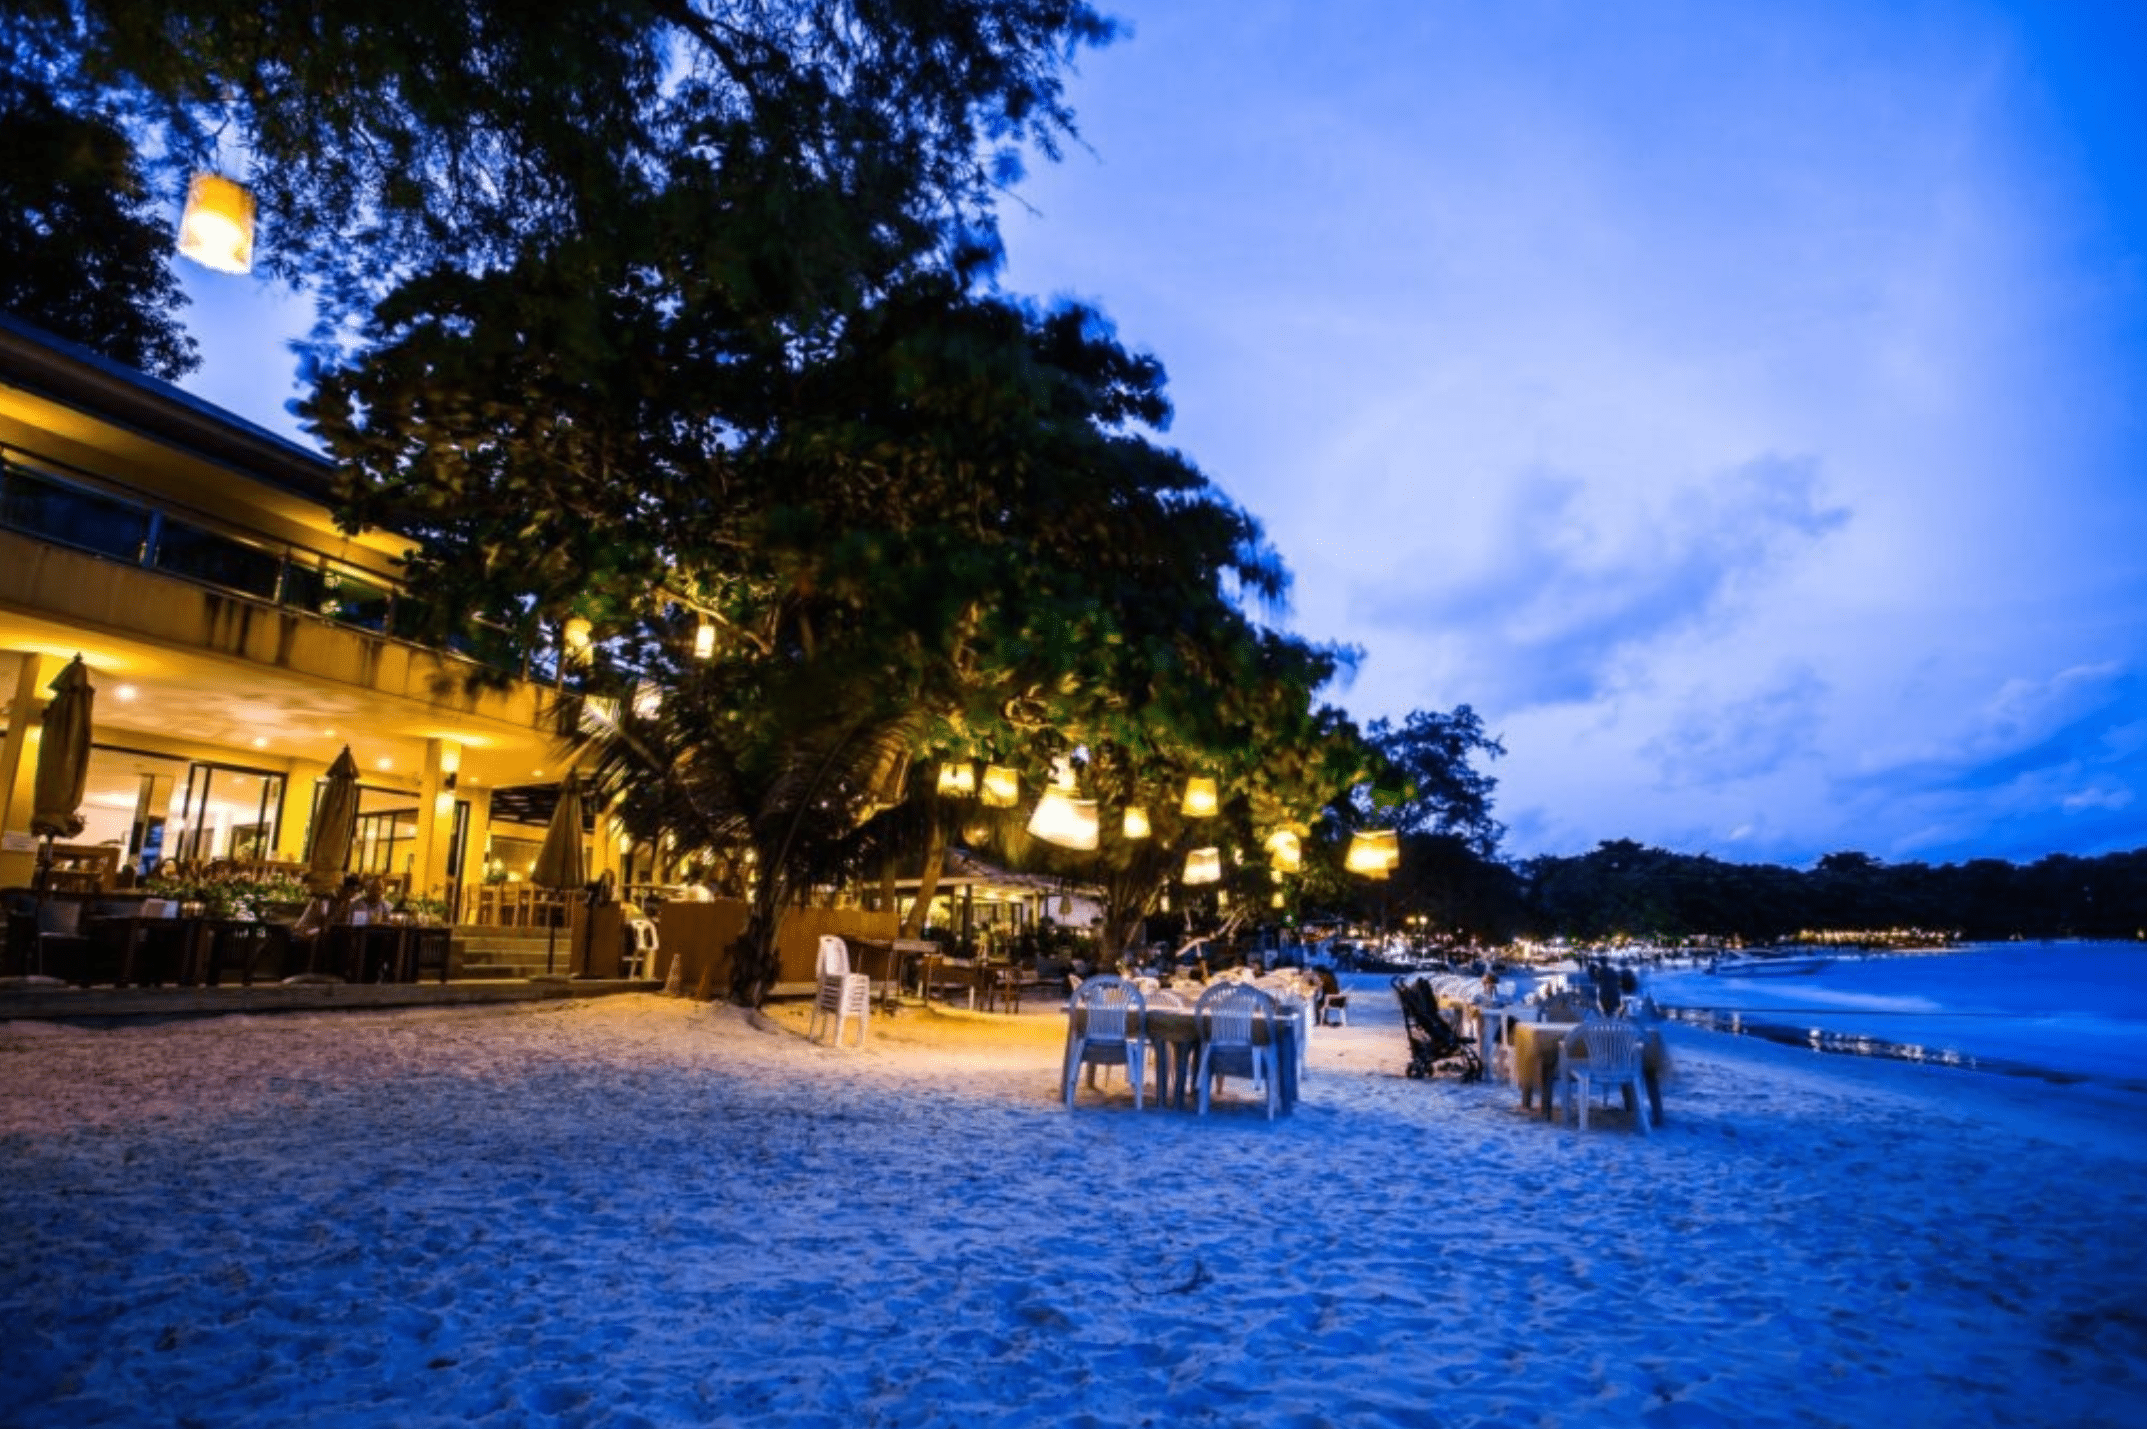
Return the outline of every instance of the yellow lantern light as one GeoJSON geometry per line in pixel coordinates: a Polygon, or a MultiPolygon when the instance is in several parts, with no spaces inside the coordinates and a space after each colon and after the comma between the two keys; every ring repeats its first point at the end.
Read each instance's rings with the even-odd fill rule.
{"type": "Polygon", "coordinates": [[[967,799],[976,795],[976,783],[973,765],[966,761],[943,763],[938,770],[937,791],[943,797],[967,799]]]}
{"type": "Polygon", "coordinates": [[[1129,806],[1123,811],[1122,834],[1126,840],[1146,839],[1152,835],[1149,819],[1143,806],[1129,806]]]}
{"type": "Polygon", "coordinates": [[[693,655],[696,660],[706,661],[712,659],[715,650],[716,626],[711,622],[704,619],[697,625],[693,645],[693,655]]]}
{"type": "Polygon", "coordinates": [[[563,642],[569,655],[578,659],[586,656],[592,642],[593,628],[589,620],[582,617],[571,617],[565,621],[562,630],[563,642]]]}
{"type": "Polygon", "coordinates": [[[1188,780],[1181,807],[1181,811],[1185,816],[1195,818],[1211,817],[1217,814],[1219,807],[1219,793],[1216,779],[1195,775],[1188,780]]]}
{"type": "Polygon", "coordinates": [[[1002,766],[989,765],[984,772],[979,799],[986,807],[1003,808],[1013,807],[1019,800],[1020,783],[1017,771],[1002,766]]]}
{"type": "Polygon", "coordinates": [[[1384,879],[1400,862],[1398,834],[1392,830],[1380,831],[1360,831],[1355,834],[1345,857],[1345,866],[1348,871],[1374,879],[1384,879]]]}
{"type": "Polygon", "coordinates": [[[1182,880],[1189,885],[1219,883],[1222,876],[1221,854],[1218,847],[1205,847],[1188,852],[1182,880]]]}
{"type": "Polygon", "coordinates": [[[1278,829],[1270,833],[1264,844],[1272,867],[1279,872],[1299,872],[1302,866],[1302,853],[1301,840],[1295,832],[1288,829],[1278,829]]]}
{"type": "Polygon", "coordinates": [[[1285,895],[1278,889],[1271,894],[1270,903],[1271,908],[1279,910],[1285,908],[1286,904],[1285,895]]]}
{"type": "Polygon", "coordinates": [[[1060,787],[1052,786],[1045,789],[1027,826],[1030,834],[1042,840],[1074,850],[1091,851],[1098,847],[1100,830],[1097,806],[1094,801],[1078,799],[1060,787]]]}
{"type": "Polygon", "coordinates": [[[177,237],[178,253],[216,271],[233,274],[250,273],[254,237],[255,201],[250,192],[237,182],[214,173],[198,172],[192,177],[177,237]]]}

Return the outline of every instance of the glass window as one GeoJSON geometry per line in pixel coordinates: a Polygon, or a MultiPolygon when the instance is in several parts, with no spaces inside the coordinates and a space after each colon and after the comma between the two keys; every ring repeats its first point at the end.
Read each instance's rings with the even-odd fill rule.
{"type": "Polygon", "coordinates": [[[275,552],[166,518],[157,537],[153,564],[159,569],[269,600],[276,599],[281,560],[275,552]]]}
{"type": "Polygon", "coordinates": [[[148,510],[31,472],[11,461],[0,466],[0,525],[55,543],[68,545],[130,563],[139,562],[151,521],[148,510]]]}
{"type": "Polygon", "coordinates": [[[286,568],[282,602],[344,623],[385,633],[389,619],[390,595],[385,588],[343,570],[307,566],[293,560],[286,568]]]}

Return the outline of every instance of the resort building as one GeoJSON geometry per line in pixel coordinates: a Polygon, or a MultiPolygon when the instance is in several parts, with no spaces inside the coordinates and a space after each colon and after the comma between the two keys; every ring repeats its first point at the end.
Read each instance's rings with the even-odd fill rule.
{"type": "MultiPolygon", "coordinates": [[[[558,779],[544,687],[522,673],[486,682],[472,658],[409,641],[419,598],[397,580],[402,543],[391,532],[338,530],[331,513],[334,468],[320,456],[160,382],[0,315],[0,721],[0,887],[31,882],[36,846],[29,833],[39,717],[51,680],[79,653],[96,689],[85,828],[63,850],[77,877],[109,887],[166,859],[292,867],[304,859],[315,795],[330,764],[347,745],[363,774],[353,867],[470,916],[485,878],[511,886],[533,863],[558,779]]],[[[619,869],[618,841],[590,833],[591,869],[619,869]]]]}

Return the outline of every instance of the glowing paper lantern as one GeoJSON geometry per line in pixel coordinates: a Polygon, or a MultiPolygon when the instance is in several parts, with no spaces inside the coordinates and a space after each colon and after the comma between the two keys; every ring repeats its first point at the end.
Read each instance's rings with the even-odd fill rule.
{"type": "Polygon", "coordinates": [[[693,646],[693,655],[695,659],[704,661],[712,659],[715,648],[716,626],[711,622],[704,620],[697,625],[693,646]]]}
{"type": "Polygon", "coordinates": [[[1189,885],[1219,883],[1222,876],[1221,854],[1218,847],[1205,847],[1188,852],[1182,880],[1189,885]]]}
{"type": "Polygon", "coordinates": [[[944,797],[965,799],[976,795],[976,783],[973,765],[966,761],[952,763],[943,763],[938,770],[937,792],[944,797]]]}
{"type": "Polygon", "coordinates": [[[562,631],[564,644],[569,654],[578,658],[586,654],[592,642],[593,628],[591,622],[584,617],[572,617],[565,621],[562,631]]]}
{"type": "Polygon", "coordinates": [[[987,807],[1004,808],[1013,807],[1019,800],[1019,775],[1013,770],[999,765],[988,765],[984,773],[980,795],[981,802],[987,807]]]}
{"type": "Polygon", "coordinates": [[[250,273],[254,234],[255,202],[250,192],[232,179],[200,171],[192,177],[178,232],[177,250],[181,255],[216,271],[234,274],[250,273]]]}
{"type": "Polygon", "coordinates": [[[1144,808],[1140,806],[1130,806],[1123,811],[1122,836],[1129,840],[1144,839],[1150,837],[1152,832],[1149,820],[1144,808]]]}
{"type": "Polygon", "coordinates": [[[1100,829],[1096,802],[1077,798],[1054,785],[1045,789],[1027,826],[1030,834],[1047,842],[1074,850],[1091,851],[1098,847],[1100,829]]]}
{"type": "Polygon", "coordinates": [[[1212,817],[1219,811],[1219,793],[1216,779],[1196,775],[1188,780],[1180,811],[1186,816],[1195,818],[1212,817]]]}
{"type": "Polygon", "coordinates": [[[1348,871],[1370,878],[1383,879],[1399,864],[1400,856],[1397,832],[1389,831],[1361,831],[1355,834],[1345,857],[1345,866],[1348,871]]]}
{"type": "Polygon", "coordinates": [[[1271,894],[1270,903],[1271,908],[1279,910],[1285,908],[1286,904],[1285,895],[1278,889],[1271,894]]]}
{"type": "Polygon", "coordinates": [[[1302,853],[1300,837],[1289,829],[1277,829],[1268,836],[1265,845],[1272,867],[1280,872],[1296,872],[1302,869],[1302,853]]]}

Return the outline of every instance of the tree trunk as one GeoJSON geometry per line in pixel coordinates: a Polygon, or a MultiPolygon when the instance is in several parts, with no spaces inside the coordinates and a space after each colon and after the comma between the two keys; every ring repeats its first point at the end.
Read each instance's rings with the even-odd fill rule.
{"type": "Polygon", "coordinates": [[[916,898],[902,920],[901,937],[914,940],[921,937],[943,867],[948,841],[945,827],[937,817],[930,824],[916,898]]]}
{"type": "Polygon", "coordinates": [[[739,1007],[758,1008],[765,1002],[779,975],[778,934],[782,910],[787,901],[787,883],[773,875],[764,863],[762,875],[755,887],[752,907],[746,925],[732,947],[732,999],[739,1007]]]}

